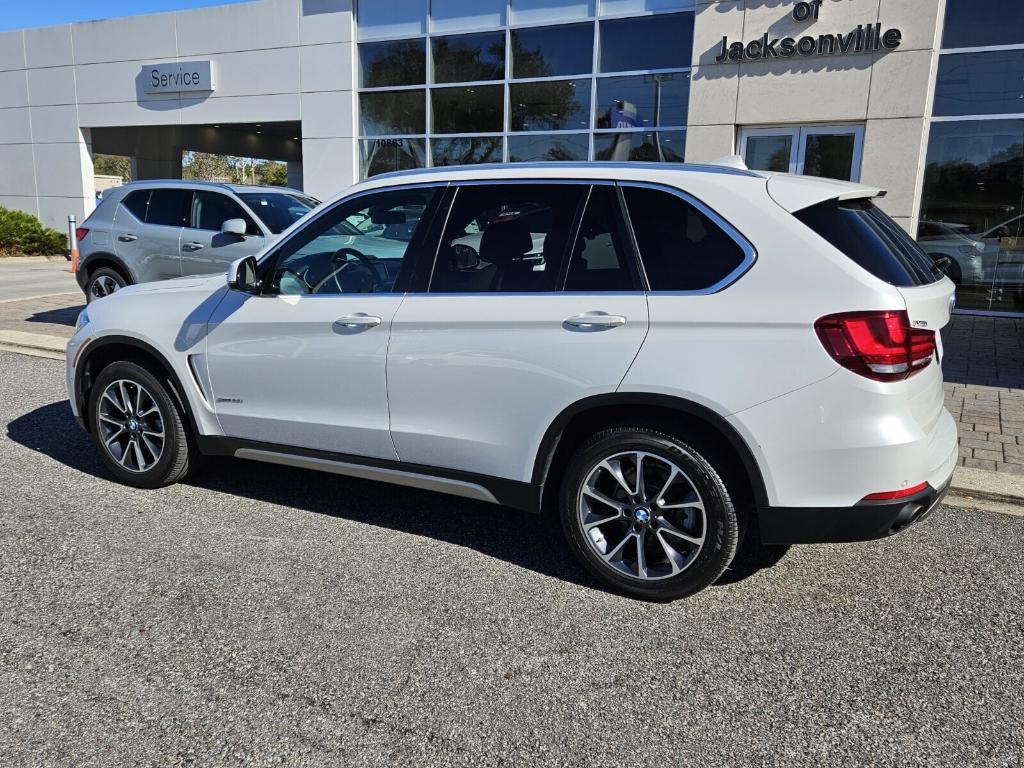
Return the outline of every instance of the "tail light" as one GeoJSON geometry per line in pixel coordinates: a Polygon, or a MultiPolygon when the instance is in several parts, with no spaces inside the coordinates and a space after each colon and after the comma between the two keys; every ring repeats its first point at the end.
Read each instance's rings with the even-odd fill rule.
{"type": "Polygon", "coordinates": [[[834,360],[847,369],[873,380],[887,382],[905,379],[927,367],[935,354],[935,332],[912,328],[905,310],[888,310],[886,311],[851,312],[825,316],[816,321],[815,329],[821,343],[834,360]]]}
{"type": "Polygon", "coordinates": [[[928,482],[923,482],[914,486],[905,488],[899,490],[873,493],[864,497],[861,501],[873,501],[894,500],[911,496],[926,490],[928,486],[928,482]]]}
{"type": "Polygon", "coordinates": [[[75,233],[76,241],[81,242],[88,234],[90,230],[84,227],[76,228],[75,233]]]}

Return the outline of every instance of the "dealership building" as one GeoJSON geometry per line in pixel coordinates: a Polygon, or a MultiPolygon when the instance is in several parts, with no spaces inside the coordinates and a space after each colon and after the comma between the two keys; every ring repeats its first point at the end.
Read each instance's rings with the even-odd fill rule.
{"type": "Polygon", "coordinates": [[[289,183],[317,197],[328,197],[364,177],[397,169],[470,163],[563,160],[709,161],[738,153],[749,167],[859,180],[888,190],[880,204],[962,285],[957,298],[963,310],[1004,313],[1024,311],[1024,4],[1017,0],[451,0],[261,0],[254,2],[0,33],[0,206],[26,210],[60,228],[68,215],[87,216],[95,202],[94,154],[129,156],[135,179],[181,177],[183,152],[206,152],[287,162],[289,183]]]}

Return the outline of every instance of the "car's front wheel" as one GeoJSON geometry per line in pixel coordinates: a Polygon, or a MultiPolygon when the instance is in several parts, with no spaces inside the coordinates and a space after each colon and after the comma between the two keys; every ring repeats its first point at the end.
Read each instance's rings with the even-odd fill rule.
{"type": "Polygon", "coordinates": [[[184,416],[166,386],[144,367],[132,362],[116,362],[101,370],[92,388],[89,402],[91,431],[105,465],[120,482],[140,488],[157,488],[183,479],[189,469],[191,448],[187,438],[184,416]]]}
{"type": "Polygon", "coordinates": [[[124,277],[114,269],[107,267],[101,267],[92,272],[89,276],[85,290],[87,303],[111,294],[123,288],[127,283],[124,277]]]}
{"type": "Polygon", "coordinates": [[[737,516],[729,490],[710,461],[693,448],[674,437],[648,428],[620,427],[598,433],[576,452],[562,481],[561,508],[562,525],[572,549],[591,574],[615,590],[643,599],[665,601],[688,596],[715,582],[735,556],[739,529],[737,516]]]}

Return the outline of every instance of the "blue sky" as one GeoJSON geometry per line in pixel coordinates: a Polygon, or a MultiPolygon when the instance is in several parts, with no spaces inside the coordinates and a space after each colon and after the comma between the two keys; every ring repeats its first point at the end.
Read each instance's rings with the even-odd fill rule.
{"type": "Polygon", "coordinates": [[[31,2],[20,0],[0,0],[0,30],[44,26],[62,23],[149,13],[241,2],[245,0],[46,0],[31,2]]]}

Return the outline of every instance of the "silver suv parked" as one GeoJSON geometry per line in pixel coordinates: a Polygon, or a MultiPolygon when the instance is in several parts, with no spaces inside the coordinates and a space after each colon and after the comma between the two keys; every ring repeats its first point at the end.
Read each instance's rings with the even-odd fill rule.
{"type": "Polygon", "coordinates": [[[111,293],[127,285],[203,273],[224,273],[232,261],[259,252],[264,245],[320,202],[294,189],[171,180],[137,182],[107,191],[96,209],[78,229],[80,259],[76,276],[89,301],[111,293]]]}

